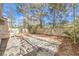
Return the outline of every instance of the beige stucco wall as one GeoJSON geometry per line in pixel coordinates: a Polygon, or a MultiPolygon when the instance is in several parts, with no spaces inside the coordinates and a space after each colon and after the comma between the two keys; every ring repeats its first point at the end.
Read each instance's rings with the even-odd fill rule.
{"type": "Polygon", "coordinates": [[[3,38],[8,38],[9,37],[9,33],[8,29],[9,31],[8,25],[5,21],[5,24],[0,24],[0,39],[3,38]]]}

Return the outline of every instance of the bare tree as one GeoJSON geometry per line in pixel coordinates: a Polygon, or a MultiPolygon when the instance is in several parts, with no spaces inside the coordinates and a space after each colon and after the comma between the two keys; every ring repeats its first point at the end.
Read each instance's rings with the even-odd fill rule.
{"type": "Polygon", "coordinates": [[[0,19],[2,16],[2,6],[3,6],[1,2],[0,4],[0,19]]]}
{"type": "Polygon", "coordinates": [[[13,15],[13,6],[12,8],[13,4],[14,3],[10,3],[8,4],[9,6],[8,17],[10,20],[9,19],[10,23],[10,27],[14,27],[13,26],[12,22],[13,24],[13,18],[14,20],[13,15]]]}

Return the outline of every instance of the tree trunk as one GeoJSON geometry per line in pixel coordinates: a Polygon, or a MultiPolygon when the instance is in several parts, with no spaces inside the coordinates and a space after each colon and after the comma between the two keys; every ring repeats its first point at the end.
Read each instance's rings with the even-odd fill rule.
{"type": "Polygon", "coordinates": [[[55,30],[56,22],[56,9],[54,9],[53,20],[53,27],[55,30]]]}
{"type": "MultiPolygon", "coordinates": [[[[76,44],[76,34],[75,30],[76,32],[75,23],[74,21],[74,34],[73,32],[74,36],[74,44],[76,44]]],[[[73,18],[75,22],[75,6],[74,5],[76,4],[73,4],[73,18]]]]}
{"type": "Polygon", "coordinates": [[[0,19],[2,16],[2,3],[0,3],[0,19]]]}
{"type": "Polygon", "coordinates": [[[8,10],[9,14],[8,16],[10,20],[10,27],[14,26],[13,25],[12,22],[13,24],[13,10],[12,5],[14,4],[10,3],[9,6],[9,12],[8,10]]]}
{"type": "Polygon", "coordinates": [[[40,25],[41,29],[43,27],[42,24],[42,20],[40,16],[40,25]]]}

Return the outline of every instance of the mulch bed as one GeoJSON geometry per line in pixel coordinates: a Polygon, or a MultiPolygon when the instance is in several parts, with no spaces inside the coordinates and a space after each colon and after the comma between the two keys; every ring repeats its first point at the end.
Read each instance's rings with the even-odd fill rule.
{"type": "Polygon", "coordinates": [[[65,38],[64,37],[61,45],[60,45],[58,50],[57,55],[62,56],[79,56],[79,43],[75,44],[69,39],[65,38]]]}

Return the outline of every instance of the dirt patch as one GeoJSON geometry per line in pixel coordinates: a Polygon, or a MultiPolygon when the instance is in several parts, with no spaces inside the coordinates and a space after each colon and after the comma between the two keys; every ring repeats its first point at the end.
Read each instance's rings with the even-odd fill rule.
{"type": "Polygon", "coordinates": [[[61,45],[60,45],[57,53],[56,54],[60,56],[79,56],[79,44],[73,44],[73,43],[70,39],[64,38],[61,45]]]}
{"type": "Polygon", "coordinates": [[[75,55],[79,56],[79,43],[74,45],[73,43],[73,50],[75,54],[75,55]]]}

